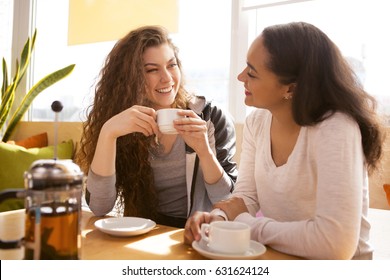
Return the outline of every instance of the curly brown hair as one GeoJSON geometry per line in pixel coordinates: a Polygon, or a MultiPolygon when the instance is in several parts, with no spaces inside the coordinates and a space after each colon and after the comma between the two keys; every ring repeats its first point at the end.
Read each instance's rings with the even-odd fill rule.
{"type": "MultiPolygon", "coordinates": [[[[159,26],[145,26],[132,31],[118,41],[106,58],[105,63],[100,73],[100,78],[96,86],[94,101],[87,109],[87,118],[83,125],[83,131],[80,144],[80,150],[77,154],[75,159],[86,175],[89,170],[95,151],[100,131],[104,123],[112,117],[134,105],[151,106],[145,94],[146,80],[143,65],[143,54],[147,48],[167,44],[173,49],[178,67],[182,71],[181,62],[178,57],[178,50],[169,37],[167,30],[159,26]]],[[[154,219],[157,212],[157,198],[155,190],[153,173],[149,160],[149,151],[153,137],[147,137],[140,133],[133,133],[117,138],[116,173],[116,187],[119,198],[119,206],[125,216],[136,216],[154,219]]],[[[190,96],[184,88],[182,79],[175,101],[170,107],[187,108],[190,96]]]]}

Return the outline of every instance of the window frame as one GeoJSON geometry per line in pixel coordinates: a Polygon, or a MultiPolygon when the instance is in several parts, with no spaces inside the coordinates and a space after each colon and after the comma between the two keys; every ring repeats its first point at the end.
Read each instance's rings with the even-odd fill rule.
{"type": "MultiPolygon", "coordinates": [[[[302,2],[313,1],[315,0],[290,0],[270,1],[254,0],[231,0],[231,31],[230,54],[230,65],[228,87],[227,102],[228,110],[233,117],[236,123],[243,123],[247,115],[251,108],[246,106],[244,102],[245,97],[243,84],[237,80],[237,75],[246,67],[246,55],[250,42],[247,41],[255,31],[256,22],[249,22],[252,20],[251,13],[256,13],[256,9],[264,7],[292,4],[302,2]]],[[[19,56],[27,37],[31,36],[35,28],[35,11],[37,4],[37,0],[14,0],[12,41],[11,62],[11,70],[12,76],[15,71],[15,62],[19,56]]],[[[26,79],[23,79],[16,93],[16,102],[21,101],[27,89],[32,86],[32,80],[33,71],[31,71],[34,61],[34,56],[31,57],[32,61],[26,74],[26,79]]],[[[32,110],[30,109],[24,118],[30,121],[32,120],[32,110]]]]}
{"type": "MultiPolygon", "coordinates": [[[[35,15],[37,4],[37,0],[14,0],[13,27],[13,35],[11,57],[12,61],[16,61],[23,47],[27,37],[31,37],[36,27],[35,20],[35,15]]],[[[244,119],[245,113],[243,99],[243,95],[239,98],[231,92],[237,92],[238,84],[236,79],[237,75],[236,69],[241,67],[235,67],[233,71],[230,66],[227,97],[228,99],[227,104],[228,110],[231,110],[232,116],[242,115],[243,116],[236,119],[244,119]],[[231,90],[233,86],[234,91],[231,90]]],[[[33,77],[34,57],[32,56],[30,64],[26,72],[26,77],[19,86],[15,99],[21,101],[27,89],[32,86],[33,77]]],[[[235,16],[242,16],[237,13],[239,10],[233,9],[243,1],[239,0],[231,0],[232,6],[233,7],[232,12],[235,16]]],[[[32,119],[33,103],[24,117],[24,120],[33,121],[32,119]]],[[[235,63],[239,63],[246,60],[241,59],[236,55],[232,55],[232,50],[230,54],[235,63]]],[[[245,32],[241,32],[242,28],[241,25],[239,30],[231,30],[231,34],[246,34],[245,32]]],[[[246,53],[247,46],[244,45],[245,51],[241,50],[240,53],[246,53]]],[[[15,65],[12,65],[11,69],[12,73],[15,71],[15,65]]]]}
{"type": "MultiPolygon", "coordinates": [[[[11,69],[11,76],[13,77],[16,71],[15,66],[16,68],[15,61],[18,60],[27,38],[32,36],[34,28],[34,21],[33,12],[35,8],[35,0],[14,0],[13,6],[12,37],[10,69],[11,69]]],[[[15,94],[15,104],[19,104],[23,99],[27,89],[31,87],[32,75],[31,66],[34,60],[34,56],[31,57],[31,62],[25,74],[25,78],[21,80],[15,94]]],[[[16,110],[15,105],[11,110],[12,114],[16,110]]],[[[30,112],[23,117],[27,119],[30,112]]]]}

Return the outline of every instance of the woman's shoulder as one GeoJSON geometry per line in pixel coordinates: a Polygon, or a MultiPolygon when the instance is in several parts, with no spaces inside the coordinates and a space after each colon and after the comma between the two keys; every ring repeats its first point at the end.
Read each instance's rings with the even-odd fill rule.
{"type": "Polygon", "coordinates": [[[246,121],[246,125],[252,127],[263,123],[271,117],[271,114],[268,110],[262,109],[255,108],[257,109],[253,109],[246,118],[245,123],[246,121]]]}
{"type": "Polygon", "coordinates": [[[319,138],[327,137],[350,137],[358,139],[357,136],[360,135],[360,131],[358,123],[350,116],[344,113],[340,112],[336,112],[331,114],[326,118],[322,121],[310,129],[311,133],[317,134],[319,138]]]}
{"type": "Polygon", "coordinates": [[[271,120],[272,120],[272,116],[270,112],[268,110],[255,108],[257,109],[252,110],[245,120],[244,130],[247,136],[249,135],[247,134],[257,135],[262,134],[262,131],[268,127],[271,120]]]}
{"type": "Polygon", "coordinates": [[[225,120],[232,121],[233,123],[234,120],[231,114],[225,110],[218,104],[217,103],[212,101],[213,100],[207,100],[207,98],[203,96],[193,96],[190,101],[188,107],[188,108],[192,110],[199,115],[203,115],[203,118],[207,120],[209,119],[213,119],[214,121],[221,120],[225,120]]]}
{"type": "Polygon", "coordinates": [[[207,101],[205,97],[204,96],[192,95],[188,102],[188,108],[192,110],[199,115],[200,114],[201,114],[207,104],[207,101]]]}
{"type": "Polygon", "coordinates": [[[333,129],[342,128],[340,129],[346,128],[344,129],[350,128],[354,129],[358,128],[358,125],[356,121],[351,116],[346,114],[342,112],[335,112],[331,114],[328,115],[320,124],[319,122],[319,127],[324,128],[328,127],[332,129],[333,129]]]}

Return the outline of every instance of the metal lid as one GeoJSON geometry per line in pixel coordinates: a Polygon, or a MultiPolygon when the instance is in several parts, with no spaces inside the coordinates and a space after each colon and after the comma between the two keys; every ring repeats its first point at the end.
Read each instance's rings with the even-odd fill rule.
{"type": "Polygon", "coordinates": [[[73,187],[80,187],[81,189],[83,178],[83,172],[81,172],[80,167],[71,160],[64,160],[44,159],[40,160],[34,161],[27,172],[25,172],[25,177],[28,190],[29,189],[40,190],[50,188],[55,188],[62,187],[66,188],[73,187]]]}

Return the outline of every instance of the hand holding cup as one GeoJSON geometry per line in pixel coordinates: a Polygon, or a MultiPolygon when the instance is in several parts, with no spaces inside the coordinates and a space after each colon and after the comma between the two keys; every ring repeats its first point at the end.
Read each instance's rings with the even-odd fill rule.
{"type": "Polygon", "coordinates": [[[177,113],[182,109],[166,108],[168,109],[163,109],[157,110],[157,123],[160,131],[164,134],[178,134],[177,130],[174,127],[173,121],[177,119],[184,118],[184,116],[181,116],[177,113]]]}
{"type": "Polygon", "coordinates": [[[207,243],[208,247],[213,251],[218,253],[229,254],[243,254],[249,249],[250,245],[250,229],[249,225],[240,222],[228,221],[217,221],[209,224],[205,223],[201,225],[201,233],[202,241],[207,243]]]}

